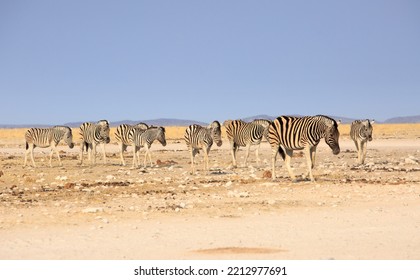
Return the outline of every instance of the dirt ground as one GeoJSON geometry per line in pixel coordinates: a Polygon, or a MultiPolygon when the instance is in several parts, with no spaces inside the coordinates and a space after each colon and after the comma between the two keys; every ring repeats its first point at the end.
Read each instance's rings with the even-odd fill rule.
{"type": "MultiPolygon", "coordinates": [[[[155,142],[152,148],[154,167],[131,168],[131,147],[125,155],[127,167],[119,166],[118,147],[114,144],[107,145],[108,164],[104,164],[98,154],[97,166],[90,166],[87,160],[82,167],[78,163],[79,145],[72,150],[60,145],[63,167],[57,167],[58,161],[53,157],[53,168],[48,166],[48,149],[34,149],[38,168],[23,167],[23,145],[5,144],[0,147],[0,259],[408,259],[420,259],[420,140],[417,136],[401,139],[393,137],[377,137],[369,144],[366,165],[356,165],[357,155],[353,144],[348,137],[340,137],[341,153],[335,157],[324,142],[319,145],[314,173],[316,183],[302,181],[292,184],[281,159],[277,161],[277,181],[264,177],[264,172],[270,171],[270,146],[265,142],[261,144],[260,153],[262,160],[261,166],[256,166],[255,153],[251,152],[248,166],[243,167],[244,149],[239,150],[239,168],[233,169],[226,139],[221,147],[213,147],[210,156],[210,173],[203,172],[202,154],[197,155],[197,174],[190,175],[190,158],[183,140],[169,140],[166,148],[155,142]]],[[[307,172],[301,152],[296,152],[291,164],[297,175],[307,172]]]]}

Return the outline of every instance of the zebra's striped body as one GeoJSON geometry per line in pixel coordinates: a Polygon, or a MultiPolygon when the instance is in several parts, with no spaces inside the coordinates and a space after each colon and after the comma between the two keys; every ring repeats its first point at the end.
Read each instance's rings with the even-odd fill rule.
{"type": "Polygon", "coordinates": [[[191,156],[191,171],[193,175],[195,173],[194,162],[194,158],[201,148],[203,150],[205,158],[204,165],[204,169],[208,171],[208,155],[213,144],[215,141],[218,147],[222,145],[221,132],[221,127],[219,121],[213,121],[208,127],[204,127],[195,124],[188,127],[185,132],[184,137],[188,149],[189,149],[191,156]]]}
{"type": "Polygon", "coordinates": [[[88,154],[88,158],[94,165],[96,162],[96,146],[101,143],[104,162],[106,164],[105,144],[110,142],[109,132],[110,130],[108,121],[104,120],[101,120],[96,123],[86,122],[81,125],[79,129],[79,133],[82,141],[80,159],[80,164],[83,164],[83,151],[85,147],[88,154]]]}
{"type": "Polygon", "coordinates": [[[152,166],[152,162],[150,148],[153,142],[157,140],[163,145],[161,146],[166,146],[165,127],[149,127],[146,131],[141,128],[135,128],[133,134],[133,167],[137,167],[137,159],[136,155],[143,146],[146,150],[144,160],[144,166],[146,167],[147,156],[149,156],[150,165],[152,166]]]}
{"type": "Polygon", "coordinates": [[[312,174],[312,169],[315,163],[316,148],[322,138],[324,138],[326,142],[336,156],[340,152],[339,143],[339,139],[338,122],[326,116],[318,115],[316,116],[300,117],[280,116],[273,121],[269,128],[269,141],[272,148],[272,178],[275,179],[275,164],[277,153],[280,153],[285,162],[286,167],[293,181],[297,181],[290,166],[290,161],[294,150],[304,150],[307,163],[309,177],[311,181],[315,181],[312,174]]]}
{"type": "Polygon", "coordinates": [[[244,164],[246,166],[250,148],[253,145],[257,145],[256,152],[257,165],[260,161],[259,154],[259,147],[263,136],[267,136],[268,132],[268,128],[271,122],[267,120],[258,119],[248,123],[241,120],[229,120],[224,122],[224,126],[226,127],[226,131],[227,137],[230,143],[231,152],[233,165],[235,167],[237,166],[236,157],[236,153],[240,146],[246,146],[246,154],[244,164]]]}
{"type": "Polygon", "coordinates": [[[119,126],[118,126],[115,133],[115,137],[120,147],[120,155],[121,163],[124,167],[125,166],[125,162],[124,160],[123,153],[126,149],[128,145],[129,146],[133,144],[133,138],[135,129],[141,129],[144,131],[150,127],[146,124],[141,122],[135,125],[123,124],[119,126]]]}
{"type": "Polygon", "coordinates": [[[372,135],[373,129],[372,125],[374,122],[374,120],[370,120],[366,119],[367,120],[357,120],[352,122],[350,132],[350,136],[351,138],[354,142],[355,143],[358,154],[358,163],[360,164],[364,164],[367,152],[367,143],[368,141],[372,141],[372,135]]]}
{"type": "Polygon", "coordinates": [[[30,153],[32,163],[35,168],[36,166],[34,160],[33,151],[36,146],[43,148],[51,147],[51,150],[49,163],[52,168],[52,157],[55,150],[60,165],[61,167],[61,160],[57,148],[57,146],[62,139],[70,148],[74,147],[72,136],[72,131],[70,127],[64,126],[55,126],[51,128],[31,128],[25,133],[26,149],[24,161],[24,166],[26,166],[28,153],[30,153]]]}

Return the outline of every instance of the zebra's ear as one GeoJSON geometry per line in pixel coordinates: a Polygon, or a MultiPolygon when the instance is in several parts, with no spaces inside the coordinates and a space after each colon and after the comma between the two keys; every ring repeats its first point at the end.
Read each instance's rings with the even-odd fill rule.
{"type": "Polygon", "coordinates": [[[369,123],[374,124],[375,122],[375,120],[373,119],[369,121],[371,122],[369,123]]]}
{"type": "Polygon", "coordinates": [[[340,119],[336,121],[337,125],[337,126],[341,124],[342,120],[340,119]]]}

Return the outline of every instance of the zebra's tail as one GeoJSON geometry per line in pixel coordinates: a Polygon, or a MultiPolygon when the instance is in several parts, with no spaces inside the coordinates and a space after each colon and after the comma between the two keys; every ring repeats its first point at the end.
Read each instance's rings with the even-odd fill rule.
{"type": "Polygon", "coordinates": [[[280,145],[278,151],[281,156],[284,161],[285,159],[285,153],[281,146],[280,145]]]}
{"type": "Polygon", "coordinates": [[[26,143],[26,149],[27,151],[29,147],[28,142],[24,142],[26,143]]]}

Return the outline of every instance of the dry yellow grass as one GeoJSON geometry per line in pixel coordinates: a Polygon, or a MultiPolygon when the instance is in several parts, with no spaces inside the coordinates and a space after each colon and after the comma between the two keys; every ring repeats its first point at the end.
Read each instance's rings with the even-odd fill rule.
{"type": "MultiPolygon", "coordinates": [[[[420,124],[374,124],[374,137],[383,138],[416,138],[420,137],[420,124]]],[[[24,136],[27,128],[13,128],[9,129],[0,129],[0,144],[11,143],[24,143],[24,136]]],[[[168,140],[182,140],[183,138],[186,127],[179,127],[171,126],[166,128],[166,136],[168,140]]],[[[343,124],[338,127],[342,136],[347,137],[349,136],[350,126],[349,124],[343,124]]],[[[73,132],[75,141],[79,140],[78,132],[78,128],[73,128],[73,132]]],[[[112,126],[110,134],[111,136],[111,141],[114,142],[114,137],[116,128],[112,126]]],[[[222,129],[223,137],[225,137],[225,131],[223,127],[222,129]]]]}

